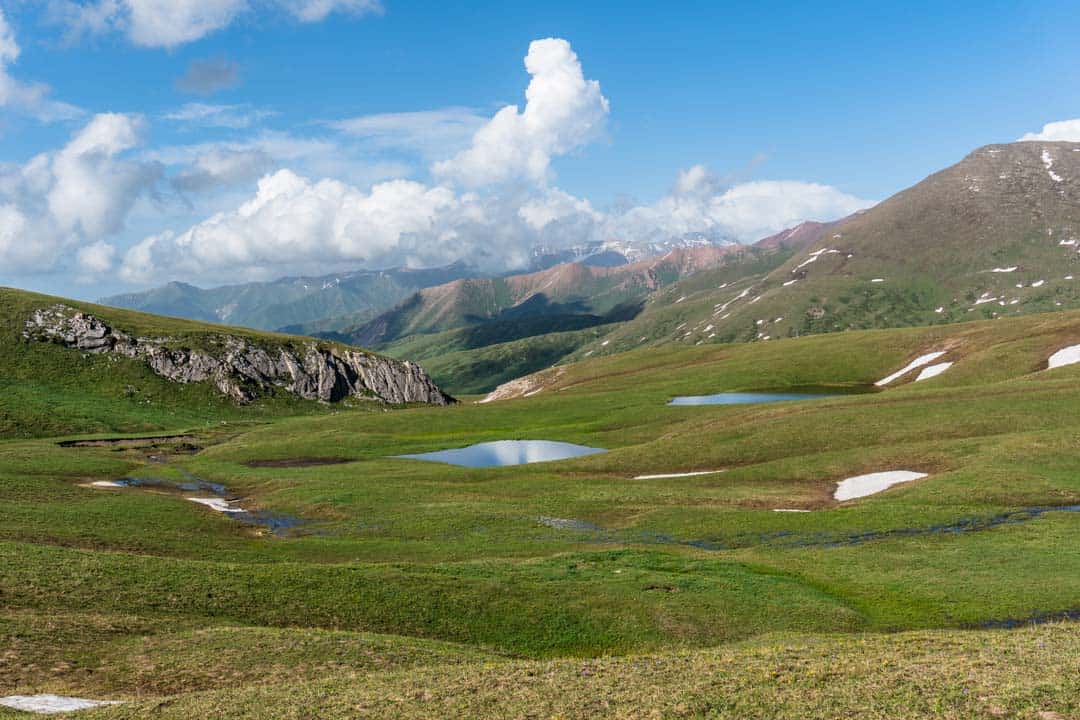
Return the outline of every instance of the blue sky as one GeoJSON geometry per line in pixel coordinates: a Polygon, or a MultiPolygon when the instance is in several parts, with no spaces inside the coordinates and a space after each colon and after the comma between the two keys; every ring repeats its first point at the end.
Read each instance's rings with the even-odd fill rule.
{"type": "Polygon", "coordinates": [[[368,266],[439,264],[462,257],[483,266],[511,268],[524,262],[531,247],[592,241],[646,242],[695,230],[742,242],[801,219],[828,219],[880,200],[986,143],[1005,142],[1079,116],[1080,23],[1068,3],[570,3],[443,3],[360,0],[5,0],[0,117],[0,227],[0,283],[85,297],[181,279],[203,284],[368,266]],[[533,79],[539,99],[529,111],[524,93],[533,79]],[[510,104],[518,109],[496,123],[495,114],[510,104]],[[526,72],[527,53],[541,72],[526,72]],[[548,37],[563,44],[530,47],[548,37]]]}

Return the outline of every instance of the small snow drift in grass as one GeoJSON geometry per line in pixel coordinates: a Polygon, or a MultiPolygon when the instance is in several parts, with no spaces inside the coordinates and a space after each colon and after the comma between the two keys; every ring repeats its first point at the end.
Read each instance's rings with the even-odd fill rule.
{"type": "Polygon", "coordinates": [[[873,283],[880,283],[885,281],[885,279],[883,278],[874,278],[870,281],[873,283]]]}
{"type": "Polygon", "coordinates": [[[714,474],[725,472],[723,470],[711,470],[707,471],[696,471],[680,473],[654,474],[636,476],[632,479],[639,480],[663,479],[689,477],[714,474]]]}
{"type": "Polygon", "coordinates": [[[798,279],[792,279],[794,280],[790,280],[783,283],[781,284],[785,287],[789,286],[798,282],[798,279]]]}
{"type": "Polygon", "coordinates": [[[244,512],[242,509],[231,506],[228,501],[218,498],[196,498],[187,498],[188,500],[205,506],[213,510],[224,513],[239,513],[244,512]]]}
{"type": "Polygon", "coordinates": [[[773,512],[784,513],[808,513],[812,511],[803,509],[793,509],[781,508],[777,508],[772,510],[773,512]]]}
{"type": "Polygon", "coordinates": [[[940,314],[944,312],[944,306],[942,306],[935,309],[935,313],[940,314]]]}
{"type": "Polygon", "coordinates": [[[923,369],[916,378],[915,381],[916,382],[935,377],[941,374],[950,368],[954,364],[951,362],[947,362],[929,366],[923,369]]]}
{"type": "Polygon", "coordinates": [[[1031,284],[1031,287],[1035,288],[1040,287],[1044,284],[1045,284],[1045,280],[1039,279],[1041,280],[1036,281],[1031,284]]]}
{"type": "Polygon", "coordinates": [[[927,365],[938,358],[946,354],[946,351],[936,351],[921,356],[913,360],[898,371],[876,382],[875,386],[884,386],[889,384],[911,371],[917,368],[927,365]]]}
{"type": "Polygon", "coordinates": [[[127,487],[123,484],[115,481],[95,481],[89,484],[91,487],[100,488],[120,488],[127,487]]]}
{"type": "Polygon", "coordinates": [[[881,492],[896,484],[907,482],[927,477],[927,474],[917,472],[900,470],[874,473],[852,477],[839,482],[833,497],[838,501],[844,501],[867,496],[881,492]]]}
{"type": "Polygon", "coordinates": [[[85,710],[108,705],[120,704],[116,701],[102,701],[48,694],[29,696],[11,696],[0,698],[0,705],[20,711],[41,714],[54,714],[85,710]]]}
{"type": "Polygon", "coordinates": [[[1062,349],[1052,354],[1048,360],[1048,369],[1056,368],[1073,364],[1080,362],[1080,345],[1073,345],[1062,349]]]}
{"type": "Polygon", "coordinates": [[[993,273],[1010,273],[1014,272],[1018,270],[1018,266],[1012,266],[1003,268],[998,267],[994,268],[990,271],[993,273]]]}
{"type": "Polygon", "coordinates": [[[1063,178],[1053,171],[1053,160],[1048,150],[1044,148],[1041,155],[1041,158],[1051,180],[1057,183],[1062,182],[1063,178]]]}

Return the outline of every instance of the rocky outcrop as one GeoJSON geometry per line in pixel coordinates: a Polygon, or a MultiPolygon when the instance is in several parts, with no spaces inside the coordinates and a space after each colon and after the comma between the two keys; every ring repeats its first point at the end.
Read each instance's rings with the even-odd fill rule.
{"type": "Polygon", "coordinates": [[[94,316],[60,304],[38,310],[26,321],[23,336],[28,341],[52,342],[89,353],[110,353],[144,360],[155,374],[177,383],[213,383],[219,391],[242,404],[250,402],[273,388],[280,388],[303,399],[336,402],[349,397],[395,403],[422,403],[445,405],[454,401],[439,389],[419,366],[370,354],[362,351],[331,346],[314,342],[253,342],[245,338],[226,334],[208,334],[200,338],[201,349],[186,348],[178,339],[134,337],[110,326],[94,316]]]}

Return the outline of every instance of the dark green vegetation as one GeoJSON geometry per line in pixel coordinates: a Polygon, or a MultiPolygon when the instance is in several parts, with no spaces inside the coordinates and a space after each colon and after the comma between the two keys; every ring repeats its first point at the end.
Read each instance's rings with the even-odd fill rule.
{"type": "MultiPolygon", "coordinates": [[[[184,439],[62,448],[51,438],[0,441],[0,694],[52,692],[131,701],[85,717],[599,717],[1041,717],[1076,714],[1080,634],[1071,623],[1018,632],[979,628],[1077,616],[1080,605],[1080,476],[1080,365],[1046,371],[1049,354],[1080,341],[1080,312],[977,323],[826,335],[745,345],[653,348],[558,368],[522,381],[515,393],[532,397],[478,405],[363,412],[346,408],[291,418],[277,405],[245,410],[174,399],[175,415],[147,409],[142,417],[120,401],[85,402],[82,412],[107,426],[141,419],[184,439]],[[468,469],[388,457],[496,439],[559,440],[608,448],[608,454],[520,467],[468,469]],[[673,395],[784,389],[863,390],[917,356],[937,349],[955,365],[933,380],[809,401],[755,406],[666,407],[673,395]],[[242,507],[300,517],[302,524],[278,536],[183,499],[194,494],[170,487],[195,476],[223,484],[242,507]],[[931,477],[843,504],[831,499],[836,480],[889,468],[919,470],[931,477]],[[88,483],[125,477],[160,478],[159,486],[104,489],[88,483]],[[636,480],[637,475],[723,470],[709,475],[636,480]]],[[[94,378],[95,358],[35,356],[16,343],[0,359],[30,380],[36,363],[64,413],[28,403],[3,434],[53,434],[75,400],[78,377],[92,398],[109,398],[112,370],[94,378]]]]}

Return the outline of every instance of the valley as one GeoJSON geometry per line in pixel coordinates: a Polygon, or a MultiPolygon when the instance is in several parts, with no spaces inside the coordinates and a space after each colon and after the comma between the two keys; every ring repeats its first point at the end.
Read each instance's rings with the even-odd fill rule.
{"type": "MultiPolygon", "coordinates": [[[[186,413],[187,397],[129,414],[113,410],[109,436],[61,401],[32,437],[0,441],[2,577],[3,695],[46,693],[121,701],[84,717],[295,716],[502,716],[538,706],[566,717],[591,717],[597,692],[606,693],[609,712],[632,711],[652,692],[650,706],[688,717],[831,716],[833,706],[905,718],[941,706],[977,715],[1008,707],[1016,717],[1077,710],[1069,678],[1080,665],[1069,620],[1076,614],[1080,488],[1076,478],[1077,364],[1048,368],[1054,354],[1080,344],[1080,313],[1059,312],[1014,319],[812,336],[751,344],[652,348],[574,363],[522,379],[496,399],[465,395],[456,406],[396,409],[275,399],[244,407],[198,399],[199,423],[186,413]],[[549,462],[473,468],[397,457],[505,440],[542,440],[588,446],[607,452],[549,462]],[[761,392],[818,394],[777,402],[669,407],[677,396],[761,392]],[[901,470],[907,481],[866,494],[838,495],[843,480],[901,470]],[[848,663],[880,691],[854,700],[848,663]],[[234,515],[254,516],[297,519],[275,528],[234,515]],[[916,380],[926,366],[953,363],[935,376],[916,380]],[[1014,656],[1006,683],[1001,662],[1014,656]],[[980,661],[986,672],[963,674],[980,661]]],[[[57,345],[40,348],[77,373],[91,372],[101,358],[57,345]]],[[[112,408],[139,404],[130,398],[114,398],[112,408]]],[[[163,322],[132,315],[129,324],[163,322]]]]}

